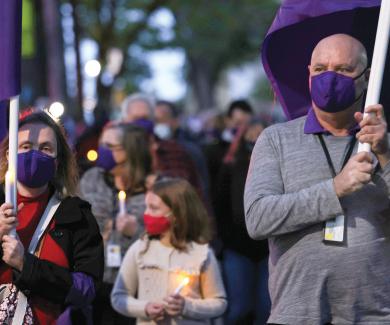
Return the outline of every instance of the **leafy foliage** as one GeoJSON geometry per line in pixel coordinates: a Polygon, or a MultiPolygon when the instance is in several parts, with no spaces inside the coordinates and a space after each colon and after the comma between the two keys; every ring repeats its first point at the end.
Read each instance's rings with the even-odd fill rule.
{"type": "Polygon", "coordinates": [[[106,53],[110,47],[120,48],[125,54],[125,61],[120,76],[127,84],[126,89],[133,90],[150,72],[143,58],[142,51],[171,48],[179,48],[184,50],[186,57],[186,75],[189,85],[193,88],[201,108],[212,104],[214,88],[223,72],[229,67],[254,59],[259,56],[260,46],[267,28],[273,18],[277,5],[275,0],[158,0],[82,0],[77,3],[77,12],[82,30],[82,36],[93,38],[100,46],[100,61],[104,66],[106,53]],[[162,8],[171,12],[175,21],[171,31],[172,37],[166,37],[158,27],[154,26],[150,17],[158,10],[162,8]],[[135,45],[139,51],[133,51],[135,45]]]}

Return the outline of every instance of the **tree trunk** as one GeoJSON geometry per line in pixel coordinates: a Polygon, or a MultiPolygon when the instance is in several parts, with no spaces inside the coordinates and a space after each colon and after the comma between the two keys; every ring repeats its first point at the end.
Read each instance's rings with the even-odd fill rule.
{"type": "Polygon", "coordinates": [[[73,8],[72,13],[74,33],[74,46],[76,61],[76,69],[77,87],[77,91],[75,107],[72,113],[73,118],[77,121],[81,121],[83,118],[83,83],[81,71],[82,71],[80,49],[80,26],[77,13],[77,0],[69,0],[73,8]]]}
{"type": "Polygon", "coordinates": [[[193,88],[195,96],[198,106],[198,111],[211,109],[214,108],[215,102],[215,78],[211,66],[207,60],[200,58],[188,57],[189,65],[190,68],[189,79],[192,88],[193,88]]]}
{"type": "Polygon", "coordinates": [[[47,90],[48,96],[51,101],[60,101],[64,103],[66,99],[65,92],[65,71],[63,53],[62,31],[60,22],[59,5],[57,1],[47,0],[41,0],[43,23],[44,28],[47,58],[46,68],[47,74],[47,90]]]}

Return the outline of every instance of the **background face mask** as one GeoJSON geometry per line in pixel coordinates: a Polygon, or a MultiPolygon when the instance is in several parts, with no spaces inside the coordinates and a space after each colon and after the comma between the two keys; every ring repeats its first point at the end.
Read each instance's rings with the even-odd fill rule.
{"type": "Polygon", "coordinates": [[[354,78],[331,71],[324,72],[311,78],[311,96],[314,103],[323,111],[333,113],[342,111],[351,106],[356,101],[355,86],[355,80],[361,77],[365,71],[365,69],[360,75],[354,78]]]}
{"type": "Polygon", "coordinates": [[[116,163],[114,159],[113,154],[111,150],[103,146],[99,146],[98,151],[98,158],[96,162],[97,166],[102,168],[107,171],[109,171],[115,167],[116,163]]]}
{"type": "Polygon", "coordinates": [[[154,134],[159,138],[163,140],[167,140],[172,138],[172,133],[171,129],[168,124],[158,123],[160,124],[156,124],[154,128],[154,134]]]}
{"type": "Polygon", "coordinates": [[[26,152],[18,154],[18,164],[17,168],[18,172],[18,181],[28,187],[33,188],[38,188],[43,186],[53,179],[55,172],[56,167],[55,164],[55,158],[45,154],[37,150],[31,150],[26,152]]]}

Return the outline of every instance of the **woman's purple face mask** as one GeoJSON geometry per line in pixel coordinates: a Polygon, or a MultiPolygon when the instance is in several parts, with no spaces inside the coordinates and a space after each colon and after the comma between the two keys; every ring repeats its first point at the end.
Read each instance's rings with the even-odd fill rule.
{"type": "Polygon", "coordinates": [[[50,127],[42,123],[33,123],[24,125],[19,129],[18,138],[18,181],[30,188],[35,188],[43,186],[49,182],[55,175],[56,170],[57,144],[55,133],[50,127]]]}

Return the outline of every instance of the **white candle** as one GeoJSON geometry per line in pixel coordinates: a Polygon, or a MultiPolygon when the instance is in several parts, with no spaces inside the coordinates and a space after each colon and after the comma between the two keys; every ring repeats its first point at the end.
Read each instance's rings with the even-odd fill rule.
{"type": "Polygon", "coordinates": [[[188,284],[190,279],[188,278],[190,277],[185,277],[181,282],[179,286],[178,286],[174,292],[174,296],[175,295],[179,294],[184,287],[188,284]]]}
{"type": "Polygon", "coordinates": [[[119,213],[122,214],[126,214],[127,209],[126,208],[126,195],[125,191],[121,191],[118,193],[119,205],[119,213]]]}

